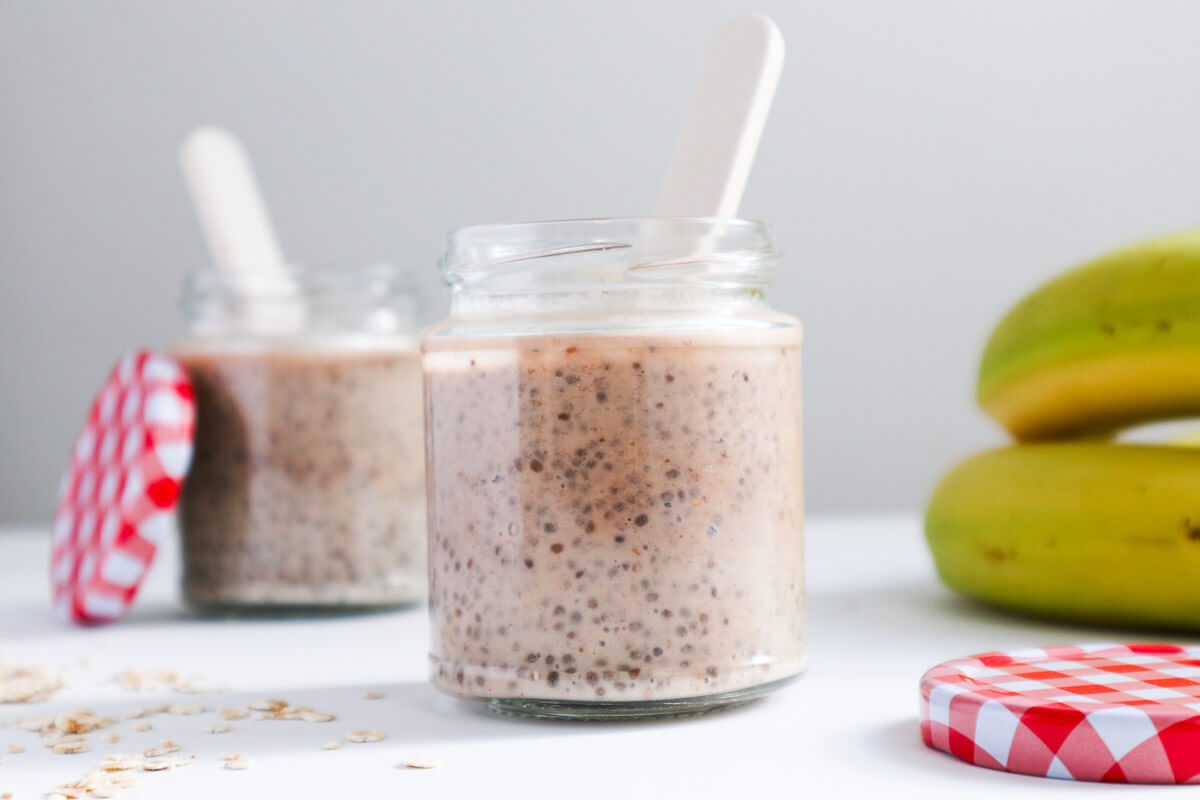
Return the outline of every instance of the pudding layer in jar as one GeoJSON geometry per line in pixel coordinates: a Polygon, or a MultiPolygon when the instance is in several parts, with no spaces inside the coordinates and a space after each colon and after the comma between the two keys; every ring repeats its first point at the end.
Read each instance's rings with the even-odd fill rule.
{"type": "Polygon", "coordinates": [[[185,597],[196,606],[213,609],[345,608],[405,605],[425,598],[424,469],[419,355],[411,345],[391,348],[289,347],[185,350],[176,354],[193,381],[197,406],[195,455],[178,505],[183,542],[185,597]]]}
{"type": "Polygon", "coordinates": [[[659,702],[752,693],[800,674],[805,667],[799,326],[773,328],[529,335],[425,340],[433,680],[444,691],[472,699],[576,703],[659,702]]]}

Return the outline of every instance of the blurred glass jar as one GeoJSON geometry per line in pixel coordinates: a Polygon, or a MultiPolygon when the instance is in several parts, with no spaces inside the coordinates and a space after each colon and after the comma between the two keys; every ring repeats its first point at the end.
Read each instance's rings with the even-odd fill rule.
{"type": "Polygon", "coordinates": [[[548,717],[620,718],[696,713],[751,700],[800,675],[806,664],[803,588],[800,323],[768,307],[763,298],[777,254],[768,225],[731,219],[597,219],[467,228],[451,235],[443,270],[453,293],[450,318],[426,331],[423,341],[429,469],[431,659],[435,687],[506,713],[548,717]]]}
{"type": "Polygon", "coordinates": [[[206,270],[189,275],[181,301],[189,330],[173,351],[193,381],[197,410],[195,452],[179,503],[185,599],[205,612],[316,612],[397,606],[421,601],[425,593],[424,460],[421,375],[416,344],[416,294],[405,273],[387,265],[345,270],[287,268],[284,281],[249,270],[239,274],[206,270]]]}

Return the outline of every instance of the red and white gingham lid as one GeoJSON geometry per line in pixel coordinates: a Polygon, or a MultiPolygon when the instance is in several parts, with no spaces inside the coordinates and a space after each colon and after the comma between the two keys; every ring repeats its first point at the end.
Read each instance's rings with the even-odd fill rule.
{"type": "Polygon", "coordinates": [[[195,413],[190,379],[180,365],[169,358],[147,350],[126,354],[113,369],[92,404],[85,427],[77,439],[61,485],[52,536],[51,577],[55,607],[62,616],[81,623],[118,620],[133,601],[161,540],[173,529],[173,511],[192,453],[195,413]]]}
{"type": "Polygon", "coordinates": [[[1067,779],[1127,783],[1200,783],[1200,646],[1090,644],[989,653],[946,662],[929,670],[921,680],[921,731],[925,743],[976,765],[1032,775],[1067,779]]]}

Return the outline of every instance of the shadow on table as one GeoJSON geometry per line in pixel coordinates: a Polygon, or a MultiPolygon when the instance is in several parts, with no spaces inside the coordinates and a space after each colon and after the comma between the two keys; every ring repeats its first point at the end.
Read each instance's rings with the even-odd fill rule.
{"type": "MultiPolygon", "coordinates": [[[[1050,779],[996,770],[975,766],[946,753],[926,746],[921,738],[918,718],[913,718],[898,720],[873,729],[859,741],[858,745],[887,760],[895,769],[907,772],[906,781],[923,777],[927,780],[937,772],[946,777],[979,783],[987,781],[1006,784],[1016,791],[1025,786],[1047,786],[1047,781],[1055,788],[1062,787],[1089,788],[1094,791],[1098,784],[1050,779]]],[[[1103,785],[1119,790],[1116,784],[1103,785]]]]}
{"type": "MultiPolygon", "coordinates": [[[[1091,792],[1106,791],[1118,793],[1130,791],[1140,785],[1089,782],[1040,777],[975,766],[956,757],[925,745],[920,735],[918,718],[898,720],[873,729],[856,743],[876,754],[885,756],[891,763],[912,774],[905,776],[908,780],[919,779],[922,775],[927,781],[934,772],[956,779],[962,779],[964,788],[968,787],[967,780],[977,786],[985,782],[1008,787],[1014,792],[1028,788],[1040,787],[1057,790],[1091,792]]],[[[1155,792],[1171,786],[1154,785],[1155,792]]],[[[1172,788],[1188,790],[1194,788],[1181,785],[1172,788]]]]}
{"type": "MultiPolygon", "coordinates": [[[[427,612],[423,603],[396,609],[364,610],[329,613],[293,612],[234,614],[206,614],[195,610],[180,601],[149,601],[136,603],[117,624],[122,630],[139,629],[150,629],[157,626],[211,625],[215,622],[248,626],[322,622],[358,621],[381,617],[411,615],[423,615],[427,612]]],[[[101,631],[111,629],[110,625],[79,625],[59,617],[50,606],[48,600],[43,603],[30,603],[17,606],[9,605],[0,610],[0,635],[6,639],[35,639],[42,636],[54,636],[73,631],[101,631]]]]}
{"type": "MultiPolygon", "coordinates": [[[[438,744],[548,736],[571,736],[619,729],[628,725],[593,725],[501,717],[474,703],[458,700],[442,694],[424,680],[386,684],[290,689],[279,692],[279,698],[295,706],[307,706],[319,711],[337,714],[337,720],[326,723],[267,720],[247,720],[229,723],[234,727],[262,736],[257,745],[266,748],[311,748],[315,752],[325,741],[342,740],[345,748],[356,749],[371,746],[344,742],[345,734],[352,731],[382,731],[389,745],[416,748],[420,752],[436,749],[438,744]],[[365,699],[368,692],[383,693],[380,699],[365,699]]],[[[206,706],[238,708],[265,697],[260,694],[237,693],[210,697],[206,706]]],[[[209,751],[224,752],[223,736],[213,736],[209,751]]],[[[198,740],[197,746],[209,744],[198,740]]]]}
{"type": "MultiPolygon", "coordinates": [[[[45,636],[58,635],[69,630],[86,630],[88,626],[79,626],[58,616],[47,596],[45,600],[6,605],[0,611],[0,633],[5,639],[16,638],[30,639],[45,636]]],[[[178,603],[159,602],[135,605],[121,621],[121,625],[173,624],[202,619],[178,603]]]]}
{"type": "Polygon", "coordinates": [[[1091,641],[1185,641],[1188,637],[1176,631],[1151,630],[1076,624],[1021,615],[955,594],[933,581],[914,581],[880,586],[869,590],[854,589],[843,592],[824,592],[808,597],[808,612],[813,648],[820,647],[823,639],[850,636],[868,638],[880,646],[903,647],[919,635],[924,640],[934,639],[961,643],[948,657],[1018,646],[1034,646],[1091,641]]]}

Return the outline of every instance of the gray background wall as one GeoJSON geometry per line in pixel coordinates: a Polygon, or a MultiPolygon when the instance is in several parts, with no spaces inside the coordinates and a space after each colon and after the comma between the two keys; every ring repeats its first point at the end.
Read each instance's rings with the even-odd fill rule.
{"type": "Polygon", "coordinates": [[[48,519],[59,470],[94,389],[120,351],[138,345],[167,345],[181,329],[174,302],[183,272],[207,259],[174,161],[179,140],[196,124],[216,122],[237,131],[252,152],[287,253],[304,261],[395,260],[416,267],[432,291],[442,232],[467,223],[649,212],[708,37],[730,16],[757,8],[775,16],[789,42],[788,63],[743,206],[744,214],[773,221],[788,257],[773,302],[805,320],[808,490],[812,510],[916,509],[951,460],[1001,438],[973,407],[970,390],[980,345],[993,321],[1016,296],[1063,266],[1125,240],[1200,221],[1200,49],[1195,46],[1200,4],[1183,2],[880,0],[658,2],[654,0],[457,2],[217,0],[194,3],[0,1],[0,521],[48,519]]]}

